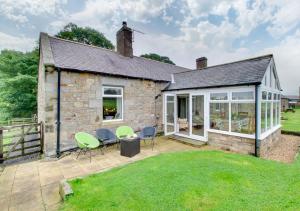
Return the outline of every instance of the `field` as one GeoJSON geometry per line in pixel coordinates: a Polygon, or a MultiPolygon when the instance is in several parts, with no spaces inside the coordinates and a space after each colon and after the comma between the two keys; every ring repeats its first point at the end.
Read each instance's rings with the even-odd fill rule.
{"type": "Polygon", "coordinates": [[[296,107],[294,114],[293,112],[282,112],[282,114],[283,120],[281,121],[282,125],[282,130],[287,131],[295,132],[299,132],[300,134],[300,107],[296,107]]]}

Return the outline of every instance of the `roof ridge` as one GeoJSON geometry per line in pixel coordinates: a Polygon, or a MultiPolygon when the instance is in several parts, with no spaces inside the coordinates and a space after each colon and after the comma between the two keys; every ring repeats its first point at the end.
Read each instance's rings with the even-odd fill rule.
{"type": "Polygon", "coordinates": [[[97,48],[108,51],[115,53],[121,56],[123,56],[119,54],[115,51],[111,49],[104,48],[99,46],[91,45],[79,42],[74,41],[61,38],[54,36],[49,35],[49,34],[45,33],[46,34],[48,35],[49,36],[48,37],[59,40],[66,42],[69,42],[74,44],[83,45],[88,47],[97,48]]]}
{"type": "Polygon", "coordinates": [[[153,62],[155,62],[166,65],[169,65],[182,68],[185,69],[187,69],[187,71],[193,70],[192,69],[176,65],[175,63],[175,65],[159,61],[147,58],[140,56],[134,56],[134,57],[143,59],[153,62]]]}
{"type": "MultiPolygon", "coordinates": [[[[126,57],[111,49],[104,48],[99,46],[91,45],[79,42],[74,41],[61,38],[49,35],[50,34],[45,33],[48,37],[59,40],[66,42],[69,42],[74,44],[83,45],[89,47],[96,48],[104,50],[117,54],[119,56],[127,58],[128,57],[126,57]]],[[[133,55],[133,57],[143,59],[148,60],[152,62],[157,62],[161,64],[167,65],[171,65],[177,67],[186,69],[188,71],[192,69],[176,65],[170,64],[155,60],[149,59],[144,57],[138,56],[133,55]]]]}
{"type": "MultiPolygon", "coordinates": [[[[274,54],[268,54],[260,56],[244,59],[240,60],[231,62],[223,63],[224,64],[219,64],[211,66],[205,67],[207,68],[202,68],[201,71],[206,70],[210,68],[221,66],[228,65],[232,64],[237,63],[248,61],[261,59],[267,57],[271,57],[272,59],[273,55],[274,54]]],[[[176,73],[174,74],[179,74],[187,72],[195,71],[198,69],[194,69],[192,70],[191,70],[183,72],[176,73]]]]}

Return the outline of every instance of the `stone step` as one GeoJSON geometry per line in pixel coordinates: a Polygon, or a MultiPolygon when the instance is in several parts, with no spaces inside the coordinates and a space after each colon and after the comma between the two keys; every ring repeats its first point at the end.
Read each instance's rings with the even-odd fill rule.
{"type": "Polygon", "coordinates": [[[203,141],[191,139],[192,138],[188,138],[176,135],[171,135],[167,137],[173,140],[177,141],[184,144],[191,145],[196,147],[200,147],[206,145],[207,143],[203,141]]]}

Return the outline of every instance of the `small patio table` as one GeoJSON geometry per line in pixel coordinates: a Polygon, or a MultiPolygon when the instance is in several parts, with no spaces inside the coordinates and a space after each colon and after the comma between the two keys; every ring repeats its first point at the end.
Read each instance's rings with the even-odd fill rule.
{"type": "Polygon", "coordinates": [[[128,138],[124,138],[120,139],[120,152],[121,156],[132,157],[139,153],[140,153],[140,138],[138,137],[132,137],[128,138]]]}

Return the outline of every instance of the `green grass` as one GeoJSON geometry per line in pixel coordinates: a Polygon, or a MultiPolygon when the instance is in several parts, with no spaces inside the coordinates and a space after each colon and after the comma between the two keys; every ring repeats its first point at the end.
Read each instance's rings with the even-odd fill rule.
{"type": "Polygon", "coordinates": [[[299,132],[300,132],[300,107],[296,107],[294,114],[293,112],[282,112],[282,117],[287,120],[283,120],[281,121],[282,125],[282,129],[286,131],[299,132]]]}
{"type": "Polygon", "coordinates": [[[75,194],[68,198],[61,207],[64,210],[297,210],[300,206],[300,160],[293,164],[285,164],[264,160],[250,156],[213,151],[193,151],[185,152],[164,154],[137,162],[102,173],[90,176],[86,178],[73,180],[71,184],[75,194]]]}

